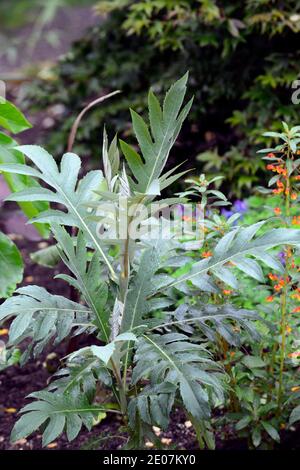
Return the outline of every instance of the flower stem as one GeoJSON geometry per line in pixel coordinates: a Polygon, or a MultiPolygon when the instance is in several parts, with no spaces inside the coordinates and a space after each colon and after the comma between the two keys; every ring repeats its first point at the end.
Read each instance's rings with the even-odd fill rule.
{"type": "MultiPolygon", "coordinates": [[[[281,335],[280,354],[279,382],[278,387],[277,402],[277,406],[278,416],[281,412],[282,399],[283,395],[283,385],[284,365],[286,353],[286,334],[287,324],[286,320],[287,314],[287,308],[288,286],[289,278],[288,274],[289,270],[289,260],[290,252],[289,247],[285,247],[285,266],[284,283],[283,290],[281,296],[281,314],[280,331],[281,335]]],[[[290,180],[288,172],[286,178],[285,203],[285,213],[286,219],[290,216],[290,180]]],[[[287,156],[287,162],[290,157],[290,153],[288,149],[287,156]]],[[[286,220],[286,228],[288,226],[288,220],[286,220]]],[[[288,169],[288,165],[286,165],[287,171],[288,169]]]]}

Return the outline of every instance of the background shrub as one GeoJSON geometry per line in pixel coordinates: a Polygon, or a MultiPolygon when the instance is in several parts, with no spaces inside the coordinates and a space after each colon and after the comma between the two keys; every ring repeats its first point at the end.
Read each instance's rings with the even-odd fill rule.
{"type": "MultiPolygon", "coordinates": [[[[99,152],[99,132],[105,116],[108,128],[124,133],[129,132],[129,105],[138,110],[145,109],[147,89],[151,83],[159,95],[187,68],[190,72],[190,93],[195,95],[194,105],[173,158],[178,160],[185,158],[193,159],[203,151],[212,150],[212,155],[223,155],[227,152],[226,163],[232,154],[237,160],[239,154],[247,158],[248,164],[243,166],[230,181],[231,194],[239,196],[244,189],[256,183],[262,174],[261,166],[255,154],[257,145],[262,143],[261,133],[267,128],[278,129],[282,119],[289,123],[297,120],[298,106],[291,104],[292,82],[297,79],[299,68],[299,52],[295,46],[299,40],[300,20],[300,6],[297,1],[253,0],[239,2],[210,0],[190,1],[157,0],[149,1],[117,0],[113,2],[100,1],[96,7],[99,13],[107,13],[106,19],[87,33],[60,62],[56,69],[57,80],[45,83],[38,80],[28,91],[27,98],[33,107],[40,109],[58,103],[64,104],[66,111],[58,120],[58,130],[53,138],[45,137],[48,146],[58,154],[64,148],[75,112],[80,110],[86,102],[110,90],[118,88],[122,90],[122,97],[117,100],[110,100],[86,117],[86,124],[78,134],[77,151],[98,156],[99,152]],[[87,151],[87,141],[92,144],[87,151]]],[[[213,173],[220,169],[218,165],[212,164],[210,169],[213,173]]]]}

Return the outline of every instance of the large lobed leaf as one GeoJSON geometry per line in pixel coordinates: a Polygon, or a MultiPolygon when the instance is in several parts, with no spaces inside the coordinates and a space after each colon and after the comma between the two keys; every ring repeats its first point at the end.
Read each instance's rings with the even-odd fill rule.
{"type": "Polygon", "coordinates": [[[58,275],[57,277],[65,280],[71,285],[76,288],[83,297],[87,304],[93,312],[96,320],[97,325],[102,335],[103,339],[107,342],[109,338],[109,319],[108,312],[105,308],[108,295],[108,288],[106,283],[101,281],[102,271],[98,252],[94,253],[91,258],[86,246],[86,240],[81,230],[77,237],[72,238],[63,227],[54,224],[52,229],[55,237],[58,243],[57,248],[61,257],[65,264],[70,270],[74,274],[75,278],[65,274],[58,275]]]}
{"type": "Polygon", "coordinates": [[[83,425],[89,430],[92,428],[94,421],[100,413],[111,412],[116,412],[116,410],[110,409],[107,406],[98,404],[91,404],[83,394],[75,397],[70,395],[63,395],[56,393],[52,393],[45,391],[31,393],[29,396],[37,400],[25,406],[20,412],[24,414],[17,422],[14,427],[11,436],[13,442],[26,437],[35,431],[39,429],[42,425],[46,424],[43,434],[42,443],[44,447],[53,441],[65,430],[69,441],[75,440],[83,425]]]}
{"type": "Polygon", "coordinates": [[[31,338],[31,344],[24,353],[22,357],[22,362],[28,359],[33,349],[34,356],[39,354],[52,338],[56,343],[60,342],[70,334],[73,328],[86,329],[90,327],[90,323],[93,319],[93,312],[85,306],[57,295],[51,295],[46,289],[36,286],[28,286],[20,288],[16,291],[17,295],[6,300],[0,307],[0,322],[3,322],[11,318],[15,318],[11,324],[9,334],[9,345],[16,345],[20,343],[26,338],[31,338]]]}
{"type": "Polygon", "coordinates": [[[244,228],[240,227],[229,232],[221,238],[213,250],[213,255],[209,258],[207,258],[193,264],[189,272],[173,280],[163,287],[174,287],[181,289],[184,285],[186,281],[191,281],[194,286],[201,289],[205,286],[205,275],[208,271],[221,280],[236,288],[237,282],[230,268],[233,267],[260,281],[264,280],[263,274],[258,261],[262,262],[272,269],[283,272],[283,267],[279,261],[267,251],[280,245],[300,245],[300,230],[279,228],[270,230],[260,236],[254,238],[261,227],[265,222],[260,222],[244,228]]]}
{"type": "Polygon", "coordinates": [[[244,309],[239,309],[234,306],[229,304],[215,305],[212,304],[191,306],[187,304],[182,304],[173,312],[166,312],[163,322],[157,319],[150,320],[151,330],[157,330],[168,331],[177,329],[187,334],[191,334],[195,333],[195,327],[203,333],[211,342],[216,342],[219,335],[225,339],[228,343],[239,347],[241,344],[241,338],[240,329],[243,329],[250,337],[254,341],[258,341],[262,338],[253,324],[254,321],[264,321],[255,311],[244,309]],[[235,328],[238,324],[239,329],[235,328]]]}
{"type": "MultiPolygon", "coordinates": [[[[134,177],[137,182],[131,180],[130,184],[133,190],[145,194],[157,194],[157,192],[153,192],[153,188],[157,186],[159,192],[159,179],[164,168],[171,149],[180,131],[183,122],[188,114],[192,104],[192,99],[181,109],[186,91],[186,87],[188,74],[185,74],[182,78],[175,83],[173,85],[167,93],[162,108],[153,92],[149,92],[148,100],[150,127],[151,132],[141,116],[131,109],[131,115],[134,131],[142,154],[142,158],[131,146],[120,140],[121,148],[134,177]]],[[[167,177],[161,179],[164,189],[176,179],[173,175],[172,180],[167,181],[167,177]]]]}
{"type": "Polygon", "coordinates": [[[111,377],[107,369],[99,358],[92,355],[83,354],[75,357],[73,360],[68,360],[65,367],[59,370],[55,375],[56,380],[52,381],[47,390],[56,390],[60,393],[68,394],[69,392],[73,396],[78,396],[81,394],[85,394],[89,400],[94,400],[96,389],[96,384],[100,382],[108,386],[110,386],[112,382],[111,377]]]}
{"type": "Polygon", "coordinates": [[[101,246],[96,233],[96,227],[92,226],[87,220],[88,214],[84,205],[95,197],[94,191],[101,189],[101,185],[103,182],[103,176],[102,171],[91,171],[85,177],[78,181],[78,176],[81,165],[81,160],[77,155],[69,152],[63,155],[59,169],[54,159],[47,151],[38,146],[25,145],[16,148],[29,158],[36,165],[37,169],[31,167],[23,164],[4,164],[0,165],[0,171],[28,176],[32,176],[43,181],[53,189],[34,187],[20,191],[6,198],[17,202],[30,201],[42,201],[59,203],[66,207],[67,213],[60,210],[50,210],[42,212],[31,221],[53,224],[54,223],[66,226],[75,226],[83,230],[85,234],[106,263],[113,278],[115,278],[115,274],[108,257],[101,246]]]}
{"type": "MultiPolygon", "coordinates": [[[[209,419],[210,413],[210,397],[222,399],[222,386],[217,376],[216,372],[220,372],[218,365],[211,359],[209,353],[201,346],[190,342],[189,338],[185,335],[177,333],[169,333],[162,335],[144,335],[138,340],[138,344],[134,360],[135,364],[133,371],[132,380],[133,384],[137,384],[142,380],[149,378],[151,387],[155,387],[159,384],[169,384],[173,385],[170,399],[174,398],[174,393],[178,391],[185,407],[196,419],[201,420],[209,419]]],[[[156,403],[158,403],[163,399],[166,404],[166,397],[159,397],[160,393],[167,394],[166,390],[157,389],[156,394],[157,394],[156,403]]],[[[137,400],[136,405],[139,408],[141,401],[137,400]]],[[[166,417],[165,413],[161,423],[165,422],[166,417]]],[[[140,410],[140,414],[142,417],[145,412],[140,410]]],[[[145,404],[144,398],[142,401],[145,404]]]]}

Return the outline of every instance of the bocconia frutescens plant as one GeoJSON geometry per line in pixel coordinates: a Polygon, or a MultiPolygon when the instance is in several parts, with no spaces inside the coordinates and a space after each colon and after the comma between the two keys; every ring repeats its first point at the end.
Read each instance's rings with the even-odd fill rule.
{"type": "MultiPolygon", "coordinates": [[[[235,288],[238,283],[234,273],[239,270],[256,279],[262,279],[261,262],[279,271],[283,267],[268,250],[281,244],[300,244],[300,231],[275,228],[257,235],[263,223],[245,227],[232,226],[231,230],[216,241],[212,256],[188,264],[193,258],[186,257],[186,244],[174,239],[166,239],[162,236],[131,239],[128,231],[123,239],[109,238],[110,223],[106,222],[107,237],[98,237],[99,209],[107,203],[116,204],[120,196],[126,199],[128,207],[128,226],[134,222],[135,213],[129,209],[140,202],[147,206],[159,197],[160,193],[185,172],[175,173],[176,169],[164,172],[168,156],[192,104],[192,100],[183,106],[188,75],[186,74],[169,89],[161,106],[153,93],[149,92],[149,127],[136,112],[131,111],[132,122],[140,153],[123,141],[119,143],[128,167],[121,165],[116,137],[109,146],[105,131],[102,156],[104,171],[91,171],[79,180],[81,159],[73,153],[66,153],[58,166],[52,156],[38,146],[23,146],[17,147],[34,165],[8,164],[0,166],[1,171],[34,177],[44,184],[11,195],[9,199],[15,201],[45,201],[59,204],[39,214],[32,220],[49,224],[56,241],[60,257],[71,273],[58,275],[78,290],[84,303],[77,303],[66,298],[48,293],[45,289],[37,286],[22,287],[0,306],[0,322],[12,319],[8,346],[12,349],[22,345],[23,339],[29,339],[29,345],[22,354],[21,363],[41,353],[49,342],[59,343],[68,336],[92,332],[98,340],[95,345],[80,349],[66,358],[64,364],[46,390],[32,393],[33,401],[21,410],[22,415],[11,432],[13,441],[25,437],[41,427],[43,431],[43,445],[47,445],[65,431],[69,440],[75,439],[84,424],[89,430],[101,412],[121,414],[129,436],[127,447],[142,448],[146,438],[153,440],[152,425],[167,428],[170,414],[174,407],[183,407],[193,424],[200,444],[214,447],[209,423],[211,408],[222,402],[226,383],[226,375],[211,353],[209,346],[220,335],[236,345],[239,336],[232,327],[238,323],[240,329],[257,338],[258,334],[252,323],[258,318],[254,312],[237,309],[230,305],[176,304],[179,292],[201,299],[202,292],[217,292],[219,280],[235,288]],[[113,398],[101,401],[97,396],[98,385],[111,390],[113,398]],[[184,274],[174,275],[177,269],[186,265],[190,267],[184,274]],[[73,227],[71,236],[66,228],[73,227]]],[[[181,203],[182,199],[170,198],[165,204],[181,203]]]]}

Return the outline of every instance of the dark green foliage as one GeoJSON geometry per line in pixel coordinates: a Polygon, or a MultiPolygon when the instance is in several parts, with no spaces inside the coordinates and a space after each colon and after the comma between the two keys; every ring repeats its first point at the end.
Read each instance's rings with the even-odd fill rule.
{"type": "Polygon", "coordinates": [[[98,155],[99,130],[104,120],[109,121],[109,127],[122,132],[127,130],[129,118],[128,109],[130,105],[138,111],[146,108],[148,86],[153,85],[156,92],[161,96],[168,85],[186,69],[190,71],[190,91],[195,97],[195,104],[184,129],[184,143],[174,151],[177,161],[187,157],[192,158],[204,150],[216,148],[221,155],[236,144],[233,154],[227,154],[226,160],[241,160],[244,155],[251,163],[241,166],[238,173],[230,176],[230,190],[234,194],[256,183],[255,172],[261,173],[261,166],[255,154],[255,146],[261,139],[262,130],[266,128],[279,128],[282,118],[288,123],[297,120],[298,108],[291,102],[292,82],[297,79],[299,68],[299,52],[295,46],[299,41],[300,20],[298,2],[294,0],[282,2],[278,0],[232,2],[228,0],[221,2],[216,0],[200,1],[118,1],[112,2],[98,2],[98,9],[100,13],[112,10],[106,20],[102,20],[76,44],[56,68],[57,80],[49,83],[36,82],[27,96],[33,107],[39,108],[60,103],[66,105],[66,112],[60,119],[58,132],[46,141],[58,155],[65,146],[66,138],[75,115],[85,103],[109,90],[122,89],[122,95],[116,99],[109,100],[85,118],[86,125],[78,132],[78,147],[92,155],[98,155]]]}

